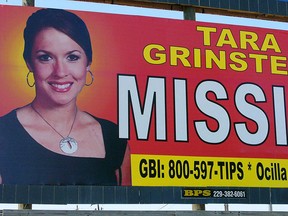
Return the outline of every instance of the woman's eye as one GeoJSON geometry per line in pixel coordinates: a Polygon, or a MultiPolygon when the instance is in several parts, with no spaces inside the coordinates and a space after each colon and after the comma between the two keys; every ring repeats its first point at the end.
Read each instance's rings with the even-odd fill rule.
{"type": "Polygon", "coordinates": [[[43,55],[38,56],[38,58],[40,61],[44,61],[44,62],[48,61],[52,59],[49,55],[45,54],[43,55]]]}
{"type": "Polygon", "coordinates": [[[70,61],[77,61],[80,57],[76,55],[71,55],[73,54],[69,55],[68,54],[67,59],[70,61]]]}

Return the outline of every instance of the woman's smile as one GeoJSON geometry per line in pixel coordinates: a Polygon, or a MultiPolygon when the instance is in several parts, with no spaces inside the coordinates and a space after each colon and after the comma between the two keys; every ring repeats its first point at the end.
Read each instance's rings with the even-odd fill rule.
{"type": "Polygon", "coordinates": [[[48,82],[51,86],[54,91],[59,92],[68,92],[71,88],[73,84],[73,82],[60,83],[51,81],[52,82],[48,82]]]}

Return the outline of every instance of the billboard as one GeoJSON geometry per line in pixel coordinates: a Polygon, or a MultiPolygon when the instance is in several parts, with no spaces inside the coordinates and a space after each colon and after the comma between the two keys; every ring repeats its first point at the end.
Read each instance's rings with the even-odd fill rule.
{"type": "MultiPolygon", "coordinates": [[[[1,144],[1,175],[3,184],[46,185],[121,185],[146,186],[201,187],[205,192],[205,187],[240,187],[287,188],[287,93],[287,50],[286,42],[287,32],[283,31],[248,27],[175,20],[74,11],[77,15],[83,19],[89,29],[93,51],[92,64],[88,60],[85,82],[73,73],[78,66],[74,63],[66,76],[83,83],[77,94],[77,103],[78,111],[74,109],[70,116],[65,114],[51,116],[52,111],[58,114],[76,101],[76,96],[63,96],[76,85],[76,81],[56,81],[64,71],[60,60],[75,61],[81,58],[73,52],[79,48],[63,52],[63,41],[55,46],[51,38],[56,35],[63,39],[63,33],[46,28],[49,34],[45,45],[37,36],[39,44],[33,46],[31,56],[24,61],[22,55],[24,47],[23,34],[27,18],[40,8],[30,8],[2,6],[0,16],[5,22],[1,23],[1,84],[0,96],[1,100],[0,113],[2,117],[0,136],[1,144]],[[64,151],[59,144],[60,139],[71,137],[78,141],[76,152],[74,140],[64,141],[64,151]],[[7,120],[7,114],[14,110],[13,124],[7,120]],[[110,159],[101,166],[92,159],[110,159]],[[97,182],[100,174],[113,180],[97,182]],[[71,118],[60,124],[58,120],[67,116],[71,118]],[[86,131],[96,131],[96,140],[86,131]],[[87,121],[94,126],[84,131],[87,121]],[[108,123],[108,128],[114,128],[113,132],[105,130],[108,123]],[[38,94],[45,96],[45,100],[40,100],[38,94]],[[122,181],[115,183],[115,178],[119,179],[122,175],[122,181]],[[48,111],[44,112],[43,106],[49,106],[48,111]],[[34,142],[33,147],[26,147],[30,142],[34,142]],[[116,171],[122,166],[122,174],[116,171]],[[106,147],[106,140],[112,145],[106,147]],[[88,136],[82,137],[81,132],[88,136]],[[7,140],[14,140],[10,144],[7,140]],[[51,89],[55,92],[50,95],[51,89]],[[115,133],[116,123],[118,127],[115,133]]],[[[235,190],[236,194],[243,195],[243,191],[235,190]]]]}

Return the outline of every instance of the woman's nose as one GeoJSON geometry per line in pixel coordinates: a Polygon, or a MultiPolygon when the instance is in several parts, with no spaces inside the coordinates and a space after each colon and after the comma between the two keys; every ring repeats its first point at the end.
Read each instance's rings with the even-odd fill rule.
{"type": "Polygon", "coordinates": [[[54,67],[53,70],[54,75],[58,77],[64,77],[68,75],[68,72],[65,67],[65,63],[61,61],[57,60],[56,62],[55,60],[53,67],[54,67]]]}

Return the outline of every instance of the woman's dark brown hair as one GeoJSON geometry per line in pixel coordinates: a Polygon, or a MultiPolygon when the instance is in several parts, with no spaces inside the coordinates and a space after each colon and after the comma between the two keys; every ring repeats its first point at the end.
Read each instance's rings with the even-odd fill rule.
{"type": "Polygon", "coordinates": [[[91,64],[92,60],[92,49],[90,37],[89,32],[86,25],[82,19],[73,13],[65,10],[59,9],[40,9],[31,15],[28,19],[26,23],[26,27],[24,30],[24,43],[25,41],[23,56],[26,62],[31,63],[31,55],[32,49],[36,35],[42,30],[46,28],[53,28],[67,35],[73,40],[84,50],[88,60],[88,64],[91,64]]]}

